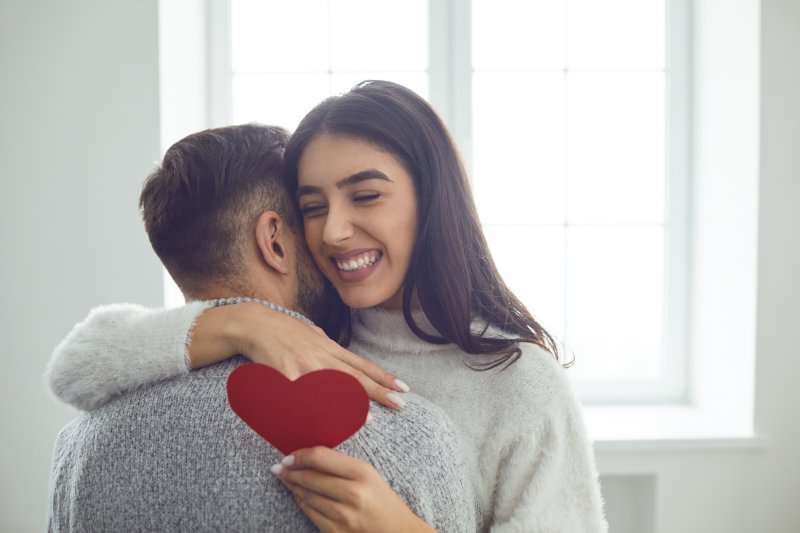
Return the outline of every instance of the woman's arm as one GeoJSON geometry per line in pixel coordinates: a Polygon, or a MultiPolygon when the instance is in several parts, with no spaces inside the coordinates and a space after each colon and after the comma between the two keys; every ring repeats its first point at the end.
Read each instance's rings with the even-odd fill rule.
{"type": "Polygon", "coordinates": [[[495,533],[520,531],[566,533],[602,533],[607,531],[607,524],[603,514],[603,506],[591,443],[584,428],[579,405],[570,390],[565,390],[553,397],[553,402],[541,418],[516,439],[508,449],[498,480],[491,531],[495,533]]]}
{"type": "Polygon", "coordinates": [[[322,329],[256,303],[241,303],[218,308],[219,312],[227,309],[228,314],[211,315],[210,310],[200,316],[191,338],[190,355],[193,366],[206,364],[221,350],[244,354],[253,361],[276,368],[291,380],[309,372],[324,369],[335,369],[352,375],[362,384],[370,398],[389,408],[396,408],[404,406],[404,400],[396,393],[409,392],[409,387],[395,376],[369,360],[354,354],[326,336],[322,329]],[[221,339],[221,345],[215,346],[217,339],[221,339]],[[209,322],[204,320],[209,314],[209,322]]]}
{"type": "Polygon", "coordinates": [[[198,315],[209,306],[204,302],[194,302],[174,309],[149,309],[135,304],[115,304],[97,307],[91,311],[85,320],[77,324],[54,350],[45,373],[46,382],[55,396],[66,403],[83,410],[93,409],[102,405],[115,396],[134,387],[188,372],[187,337],[198,315]]]}
{"type": "Polygon", "coordinates": [[[240,353],[257,362],[275,367],[292,380],[315,369],[332,368],[346,372],[359,379],[371,398],[391,408],[402,406],[402,399],[395,393],[408,391],[406,385],[373,363],[346,350],[330,339],[319,329],[257,303],[241,303],[212,308],[210,302],[193,302],[175,309],[150,309],[131,304],[117,304],[95,308],[84,321],[78,324],[56,348],[46,370],[46,380],[53,394],[66,403],[85,410],[99,407],[113,397],[136,386],[164,379],[223,360],[240,353]]]}

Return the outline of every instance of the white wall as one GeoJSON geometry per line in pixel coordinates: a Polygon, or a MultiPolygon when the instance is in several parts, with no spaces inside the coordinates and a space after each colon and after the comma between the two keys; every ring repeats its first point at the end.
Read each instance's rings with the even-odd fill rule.
{"type": "Polygon", "coordinates": [[[137,206],[140,184],[159,156],[157,16],[157,0],[82,0],[73,2],[37,0],[1,0],[0,5],[0,175],[0,235],[2,294],[0,397],[0,531],[41,531],[44,527],[49,466],[55,434],[75,413],[59,405],[47,395],[40,375],[55,343],[96,303],[115,301],[134,301],[158,306],[161,301],[161,270],[142,229],[137,206]]]}
{"type": "MultiPolygon", "coordinates": [[[[74,412],[57,405],[45,393],[40,376],[53,345],[96,303],[127,300],[155,306],[161,303],[161,272],[142,230],[135,204],[141,182],[159,155],[157,16],[156,1],[90,0],[3,0],[0,4],[0,116],[2,120],[0,151],[0,226],[4,303],[0,328],[4,366],[0,374],[0,531],[39,531],[44,525],[49,464],[54,436],[74,412]]],[[[658,533],[793,533],[800,530],[800,427],[800,388],[796,382],[800,373],[800,242],[794,237],[800,225],[800,69],[800,3],[795,0],[762,0],[761,173],[756,409],[756,429],[772,438],[765,450],[604,454],[597,457],[602,471],[622,475],[607,477],[612,533],[645,532],[652,509],[658,533]],[[644,508],[642,513],[627,509],[629,495],[644,508]],[[651,508],[645,490],[655,500],[651,508]]]]}

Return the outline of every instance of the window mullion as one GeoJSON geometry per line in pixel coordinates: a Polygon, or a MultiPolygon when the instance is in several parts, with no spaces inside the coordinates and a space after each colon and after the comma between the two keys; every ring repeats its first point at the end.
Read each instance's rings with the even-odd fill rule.
{"type": "Polygon", "coordinates": [[[207,71],[208,75],[207,85],[208,89],[208,114],[210,127],[217,127],[231,124],[233,119],[232,106],[232,81],[233,75],[231,45],[231,0],[206,0],[206,25],[209,43],[206,60],[208,65],[207,71]]]}
{"type": "Polygon", "coordinates": [[[429,98],[430,103],[438,112],[448,127],[452,127],[452,114],[451,107],[452,103],[450,93],[451,82],[449,65],[451,60],[450,36],[452,27],[450,17],[450,1],[428,0],[428,64],[429,98]]]}
{"type": "Polygon", "coordinates": [[[474,179],[472,175],[472,83],[473,76],[472,59],[472,41],[471,0],[450,0],[451,18],[451,30],[450,41],[451,51],[450,72],[451,130],[459,148],[470,179],[474,179]]]}
{"type": "Polygon", "coordinates": [[[691,130],[690,125],[691,102],[689,90],[690,84],[690,51],[691,43],[689,6],[687,0],[668,0],[666,4],[667,14],[666,101],[666,170],[665,249],[664,310],[662,373],[668,396],[673,400],[688,400],[688,386],[689,328],[690,314],[688,276],[690,261],[690,199],[689,195],[691,130]]]}
{"type": "Polygon", "coordinates": [[[469,0],[430,0],[428,4],[429,22],[429,100],[445,122],[461,152],[466,167],[471,177],[471,120],[472,104],[471,21],[470,16],[471,8],[469,0]]]}

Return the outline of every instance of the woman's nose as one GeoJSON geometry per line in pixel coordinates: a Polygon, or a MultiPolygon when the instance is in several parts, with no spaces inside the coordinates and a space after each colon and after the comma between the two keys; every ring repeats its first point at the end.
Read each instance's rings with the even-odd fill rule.
{"type": "Polygon", "coordinates": [[[323,239],[326,244],[331,245],[337,245],[353,236],[354,232],[353,226],[345,210],[332,208],[330,205],[323,230],[323,239]]]}

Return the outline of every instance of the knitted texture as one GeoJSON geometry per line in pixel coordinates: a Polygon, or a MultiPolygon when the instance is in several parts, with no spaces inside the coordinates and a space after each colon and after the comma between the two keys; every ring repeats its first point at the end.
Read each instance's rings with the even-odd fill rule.
{"type": "MultiPolygon", "coordinates": [[[[288,490],[269,472],[269,468],[284,456],[251,430],[228,407],[225,385],[230,371],[247,360],[239,356],[220,364],[136,390],[74,420],[58,435],[52,465],[49,531],[259,531],[292,532],[317,531],[312,522],[298,509],[288,490]]],[[[439,531],[466,532],[476,529],[476,504],[453,423],[439,408],[411,393],[404,408],[395,412],[373,403],[370,407],[371,421],[336,449],[371,463],[415,513],[439,531]]]]}
{"type": "MultiPolygon", "coordinates": [[[[348,349],[375,362],[407,382],[413,391],[441,407],[454,421],[467,457],[483,519],[480,529],[496,532],[603,532],[607,529],[592,448],[583,424],[581,410],[563,369],[553,356],[537,346],[522,342],[522,358],[505,370],[474,371],[466,365],[487,361],[463,352],[456,345],[434,345],[421,340],[409,329],[401,312],[367,309],[353,312],[353,341],[348,349]]],[[[414,312],[415,321],[427,331],[435,331],[422,312],[414,312]]],[[[490,327],[487,335],[504,336],[502,331],[490,327]]]]}
{"type": "MultiPolygon", "coordinates": [[[[607,531],[592,448],[584,427],[581,411],[564,371],[551,355],[534,345],[522,343],[522,358],[509,368],[477,372],[467,367],[467,363],[481,361],[451,345],[435,345],[424,342],[409,330],[401,313],[370,309],[354,312],[354,337],[350,350],[377,363],[408,383],[413,391],[441,407],[453,421],[465,452],[481,515],[479,529],[501,532],[600,532],[607,531]]],[[[149,336],[141,328],[135,335],[146,343],[140,347],[171,361],[169,367],[178,367],[185,350],[176,348],[186,336],[186,321],[171,311],[158,311],[164,335],[149,336]]],[[[120,352],[95,352],[97,358],[112,358],[115,362],[90,361],[83,364],[99,365],[125,375],[130,386],[161,378],[151,365],[144,365],[131,355],[136,352],[123,346],[120,352]]],[[[140,315],[150,311],[128,305],[128,317],[118,319],[112,328],[99,327],[100,313],[95,313],[76,329],[83,329],[80,335],[89,345],[91,337],[133,337],[140,315]]],[[[98,372],[78,366],[79,358],[57,361],[70,351],[67,338],[53,357],[52,365],[73,366],[72,373],[88,372],[92,379],[85,382],[98,404],[107,401],[119,388],[110,386],[98,372]]],[[[74,405],[77,395],[70,384],[58,381],[66,372],[50,379],[51,386],[61,391],[59,397],[74,405]]],[[[429,331],[434,331],[422,312],[414,312],[417,323],[429,331]]],[[[502,332],[490,328],[488,334],[503,336],[502,332]]]]}
{"type": "Polygon", "coordinates": [[[149,309],[135,304],[115,304],[97,307],[91,311],[85,320],[77,324],[55,349],[45,371],[45,380],[51,392],[62,401],[82,410],[97,408],[111,398],[135,387],[188,372],[186,341],[199,314],[211,304],[205,302],[193,302],[174,309],[149,309]],[[157,346],[158,351],[150,350],[157,346]],[[107,335],[111,330],[115,334],[107,335]]]}
{"type": "Polygon", "coordinates": [[[218,299],[207,301],[210,306],[216,307],[241,303],[257,303],[270,309],[287,315],[297,319],[309,325],[315,325],[312,321],[303,315],[297,312],[273,303],[266,300],[247,297],[233,297],[229,298],[218,299]]]}

